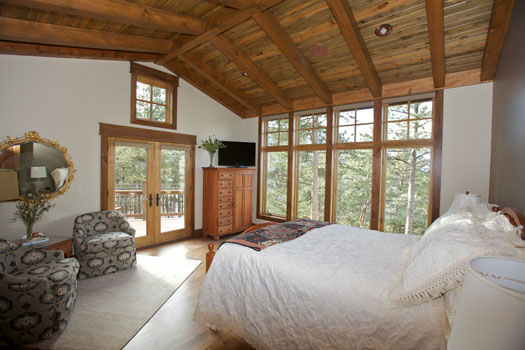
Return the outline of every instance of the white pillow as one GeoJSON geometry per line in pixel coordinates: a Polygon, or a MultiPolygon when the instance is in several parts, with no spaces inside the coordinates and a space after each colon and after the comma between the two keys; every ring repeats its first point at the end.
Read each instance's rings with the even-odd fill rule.
{"type": "Polygon", "coordinates": [[[463,211],[442,218],[429,227],[420,241],[414,245],[398,291],[392,294],[391,301],[398,306],[418,305],[439,297],[459,286],[463,280],[467,264],[473,258],[483,256],[497,256],[503,253],[496,247],[491,246],[480,234],[479,218],[470,211],[463,211]]]}

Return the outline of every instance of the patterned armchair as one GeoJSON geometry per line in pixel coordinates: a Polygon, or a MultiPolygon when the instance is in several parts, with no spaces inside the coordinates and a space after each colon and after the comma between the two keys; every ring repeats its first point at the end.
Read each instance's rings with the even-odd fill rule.
{"type": "Polygon", "coordinates": [[[60,251],[44,250],[27,247],[20,247],[12,242],[0,238],[0,346],[33,342],[51,337],[58,331],[63,330],[66,326],[76,298],[77,290],[77,274],[79,270],[79,262],[73,258],[64,259],[64,253],[60,251]]]}
{"type": "Polygon", "coordinates": [[[73,232],[73,244],[75,255],[80,263],[80,268],[79,279],[87,278],[114,272],[136,265],[135,233],[135,229],[131,227],[124,214],[117,211],[101,211],[83,214],[76,217],[73,232]]]}

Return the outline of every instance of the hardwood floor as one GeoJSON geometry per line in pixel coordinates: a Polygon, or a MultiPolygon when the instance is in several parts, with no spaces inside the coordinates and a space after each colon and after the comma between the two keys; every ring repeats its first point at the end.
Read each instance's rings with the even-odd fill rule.
{"type": "MultiPolygon", "coordinates": [[[[208,250],[207,245],[212,240],[203,238],[195,238],[188,240],[182,241],[151,248],[142,249],[137,252],[139,263],[141,255],[157,256],[175,261],[181,258],[203,260],[201,264],[164,305],[123,349],[128,350],[134,350],[151,348],[160,349],[172,349],[199,350],[203,349],[214,350],[226,349],[230,350],[253,349],[250,345],[243,341],[243,339],[228,331],[214,332],[199,323],[193,321],[193,311],[196,304],[199,291],[205,276],[205,255],[208,250]]],[[[213,241],[216,246],[231,237],[227,236],[218,241],[213,241]]]]}

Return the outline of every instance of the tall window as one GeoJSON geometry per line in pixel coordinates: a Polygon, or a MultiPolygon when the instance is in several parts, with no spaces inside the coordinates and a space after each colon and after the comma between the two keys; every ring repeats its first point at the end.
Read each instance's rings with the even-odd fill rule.
{"type": "Polygon", "coordinates": [[[334,222],[360,227],[370,227],[370,213],[372,182],[372,177],[374,110],[372,106],[365,108],[346,108],[335,111],[335,135],[337,135],[337,141],[334,146],[335,150],[334,164],[336,168],[334,180],[335,184],[335,214],[332,218],[334,222]]]}
{"type": "Polygon", "coordinates": [[[176,95],[178,83],[178,78],[169,74],[136,64],[131,63],[131,123],[174,129],[176,129],[176,95]]]}
{"type": "MultiPolygon", "coordinates": [[[[441,147],[441,137],[436,137],[435,129],[440,130],[441,116],[434,116],[436,97],[420,97],[413,100],[406,99],[393,102],[360,104],[356,106],[336,107],[329,116],[325,110],[295,114],[292,124],[288,119],[265,120],[261,122],[261,142],[260,209],[258,214],[260,218],[280,220],[302,218],[325,220],[360,227],[380,229],[384,231],[409,234],[422,234],[439,210],[439,199],[431,199],[431,193],[439,190],[439,174],[434,170],[440,168],[440,151],[435,158],[435,150],[441,147]]],[[[440,105],[442,102],[442,92],[437,92],[440,105]]]]}
{"type": "Polygon", "coordinates": [[[307,218],[317,220],[323,220],[324,216],[326,167],[327,118],[326,113],[322,112],[296,116],[295,121],[298,144],[295,148],[296,172],[296,193],[294,206],[295,210],[294,217],[301,218],[307,218]]]}
{"type": "Polygon", "coordinates": [[[289,123],[288,119],[277,119],[273,120],[264,120],[262,126],[262,142],[264,149],[261,160],[263,173],[262,197],[263,199],[261,207],[261,211],[263,215],[285,219],[287,214],[287,197],[288,147],[289,123]]]}
{"type": "Polygon", "coordinates": [[[428,222],[429,197],[431,173],[432,135],[432,100],[424,100],[420,101],[409,101],[404,103],[384,104],[384,145],[383,156],[385,160],[383,171],[383,218],[382,222],[384,231],[411,234],[422,234],[426,229],[428,222]]]}

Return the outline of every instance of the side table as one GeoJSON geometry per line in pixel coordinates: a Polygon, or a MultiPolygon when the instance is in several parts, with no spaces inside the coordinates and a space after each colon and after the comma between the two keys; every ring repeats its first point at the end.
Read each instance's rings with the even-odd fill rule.
{"type": "Polygon", "coordinates": [[[36,248],[47,250],[63,250],[65,258],[69,258],[72,253],[72,243],[73,237],[53,237],[49,236],[49,240],[45,242],[32,244],[31,247],[36,248]]]}

